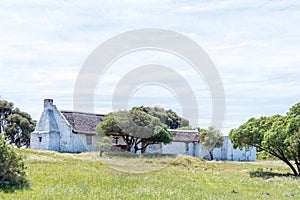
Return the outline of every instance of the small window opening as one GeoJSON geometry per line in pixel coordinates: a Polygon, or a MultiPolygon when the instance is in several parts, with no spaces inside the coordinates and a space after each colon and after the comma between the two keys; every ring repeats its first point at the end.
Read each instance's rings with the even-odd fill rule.
{"type": "Polygon", "coordinates": [[[187,153],[189,150],[189,143],[185,143],[186,151],[187,153]]]}
{"type": "Polygon", "coordinates": [[[92,145],[92,136],[88,135],[86,135],[86,141],[87,145],[92,145]]]}
{"type": "Polygon", "coordinates": [[[42,137],[38,137],[40,143],[41,141],[42,143],[42,137]]]}
{"type": "Polygon", "coordinates": [[[118,137],[113,138],[115,139],[115,144],[118,144],[118,137]]]}

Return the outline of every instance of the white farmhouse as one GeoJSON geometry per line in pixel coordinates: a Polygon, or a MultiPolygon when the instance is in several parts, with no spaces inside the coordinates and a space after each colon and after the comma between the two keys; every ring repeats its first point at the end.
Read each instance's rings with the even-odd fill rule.
{"type": "Polygon", "coordinates": [[[53,105],[53,99],[44,99],[44,109],[42,114],[36,126],[35,131],[31,133],[30,142],[30,148],[34,149],[45,150],[57,151],[62,152],[78,152],[95,151],[95,143],[101,139],[96,135],[95,128],[98,124],[103,119],[104,115],[78,112],[64,111],[59,111],[55,105],[53,105]]]}
{"type": "MultiPolygon", "coordinates": [[[[95,143],[101,141],[100,136],[96,135],[95,129],[99,122],[103,121],[104,115],[79,112],[65,111],[59,111],[53,103],[53,99],[44,99],[44,109],[40,118],[36,126],[35,131],[31,133],[30,142],[30,148],[41,150],[48,150],[62,152],[79,152],[94,151],[96,150],[95,143]]],[[[147,148],[147,152],[156,152],[164,154],[182,154],[196,157],[209,158],[207,150],[203,149],[200,143],[199,132],[198,130],[180,130],[168,129],[172,134],[172,142],[169,144],[157,144],[151,145],[147,148]]],[[[220,148],[215,148],[213,152],[215,160],[221,160],[250,161],[256,161],[256,151],[255,147],[251,147],[247,150],[233,149],[231,141],[229,137],[225,135],[223,146],[220,148]]],[[[120,144],[121,140],[114,145],[120,144]]]]}

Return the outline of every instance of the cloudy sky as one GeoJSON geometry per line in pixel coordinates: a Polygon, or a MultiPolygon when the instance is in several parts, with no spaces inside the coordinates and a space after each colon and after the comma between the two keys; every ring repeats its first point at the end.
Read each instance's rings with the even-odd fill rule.
{"type": "MultiPolygon", "coordinates": [[[[225,92],[226,112],[223,133],[227,134],[230,129],[236,127],[251,117],[258,117],[262,115],[285,114],[292,105],[300,101],[300,2],[296,0],[284,1],[264,1],[260,0],[244,1],[186,1],[170,0],[74,1],[60,1],[50,0],[46,1],[30,0],[26,1],[2,0],[0,7],[0,93],[1,98],[14,102],[15,106],[31,114],[34,119],[38,119],[42,111],[43,98],[52,98],[59,109],[72,110],[74,88],[78,74],[84,62],[93,50],[112,37],[127,31],[144,28],[157,28],[175,31],[188,37],[193,40],[204,49],[214,63],[222,80],[225,92]]],[[[112,97],[119,81],[129,72],[139,66],[150,64],[160,64],[169,66],[182,76],[190,85],[197,99],[198,105],[199,122],[193,126],[207,127],[211,123],[212,113],[212,101],[205,79],[195,72],[189,64],[177,57],[166,52],[148,50],[131,53],[121,58],[112,64],[98,83],[95,94],[95,112],[106,113],[112,110],[112,97]]],[[[181,113],[184,107],[171,90],[160,85],[145,84],[132,92],[128,107],[139,105],[158,105],[169,108],[181,113]]]]}

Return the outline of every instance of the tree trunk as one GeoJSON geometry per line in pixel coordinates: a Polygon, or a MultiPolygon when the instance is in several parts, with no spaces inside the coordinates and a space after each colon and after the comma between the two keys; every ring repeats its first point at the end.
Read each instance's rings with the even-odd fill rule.
{"type": "Polygon", "coordinates": [[[278,151],[282,158],[281,158],[283,162],[285,162],[290,168],[293,172],[295,176],[298,176],[298,173],[294,166],[292,164],[287,158],[284,154],[284,151],[279,148],[277,148],[278,151]]]}
{"type": "Polygon", "coordinates": [[[131,145],[127,144],[125,148],[125,151],[130,151],[131,147],[131,145]]]}
{"type": "Polygon", "coordinates": [[[269,151],[269,150],[257,145],[254,146],[257,147],[261,149],[262,150],[263,150],[277,158],[281,160],[288,165],[293,172],[295,176],[300,176],[300,171],[299,171],[300,166],[297,165],[297,162],[296,164],[298,169],[298,173],[297,170],[295,168],[290,162],[284,155],[282,151],[278,153],[280,153],[280,155],[277,153],[273,151],[269,151]]]}
{"type": "Polygon", "coordinates": [[[0,133],[2,133],[2,127],[3,129],[2,122],[2,113],[0,116],[0,133]]]}
{"type": "Polygon", "coordinates": [[[136,154],[138,150],[138,146],[136,144],[134,147],[134,151],[136,154]]]}
{"type": "Polygon", "coordinates": [[[293,172],[295,176],[298,176],[299,175],[297,171],[293,165],[292,165],[288,159],[282,158],[281,160],[287,164],[293,172]]]}
{"type": "Polygon", "coordinates": [[[100,152],[99,156],[102,157],[103,155],[103,151],[100,151],[100,152]]]}
{"type": "Polygon", "coordinates": [[[298,176],[300,176],[300,164],[298,159],[297,158],[293,159],[295,160],[295,163],[297,167],[298,173],[297,177],[298,176]]]}
{"type": "Polygon", "coordinates": [[[147,146],[148,146],[147,142],[142,142],[141,153],[145,153],[146,151],[147,146]]]}
{"type": "Polygon", "coordinates": [[[213,151],[209,151],[209,154],[212,161],[213,159],[213,151]]]}
{"type": "Polygon", "coordinates": [[[140,148],[138,148],[138,146],[141,142],[141,140],[136,139],[134,143],[134,150],[136,154],[138,150],[140,150],[140,148]]]}

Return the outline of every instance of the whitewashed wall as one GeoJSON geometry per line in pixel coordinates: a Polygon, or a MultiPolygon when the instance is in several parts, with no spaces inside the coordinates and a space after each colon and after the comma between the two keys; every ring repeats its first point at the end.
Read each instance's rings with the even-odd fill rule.
{"type": "MultiPolygon", "coordinates": [[[[256,161],[256,148],[254,147],[250,147],[247,151],[244,147],[242,150],[238,149],[234,149],[231,141],[229,137],[227,136],[225,136],[223,146],[220,148],[215,148],[213,151],[214,160],[224,160],[243,161],[256,161]]],[[[208,151],[203,148],[201,144],[200,150],[201,148],[200,157],[208,159],[210,158],[208,151]]]]}
{"type": "Polygon", "coordinates": [[[147,148],[147,152],[152,153],[156,152],[157,153],[170,154],[179,155],[177,154],[199,157],[200,147],[201,146],[197,143],[188,143],[188,151],[187,148],[186,143],[182,142],[172,142],[168,144],[157,144],[151,145],[147,148]]]}
{"type": "MultiPolygon", "coordinates": [[[[186,146],[184,142],[172,142],[169,144],[161,144],[151,145],[146,151],[151,153],[154,152],[161,153],[165,154],[186,155],[208,159],[210,159],[209,152],[205,149],[204,149],[202,145],[198,143],[194,144],[193,143],[189,143],[189,151],[186,151],[186,146]]],[[[214,160],[222,160],[245,161],[256,161],[256,148],[254,147],[250,147],[249,150],[242,149],[242,150],[233,148],[230,138],[227,136],[225,136],[223,146],[220,148],[215,148],[213,151],[214,160]]]]}
{"type": "MultiPolygon", "coordinates": [[[[31,136],[30,141],[31,147],[32,149],[43,150],[49,150],[49,132],[47,131],[45,132],[35,132],[31,133],[31,136]],[[40,143],[39,141],[39,137],[42,137],[42,141],[40,143]]],[[[53,148],[54,152],[57,148],[53,148]]]]}
{"type": "Polygon", "coordinates": [[[49,100],[45,100],[44,105],[44,109],[39,121],[38,122],[34,132],[32,133],[31,134],[31,148],[33,149],[48,150],[59,151],[60,147],[60,144],[59,129],[55,119],[55,112],[57,112],[53,108],[52,102],[49,100]],[[40,143],[39,139],[41,137],[42,141],[40,143]]]}
{"type": "Polygon", "coordinates": [[[72,127],[61,113],[53,103],[53,101],[49,100],[45,100],[44,105],[44,110],[38,122],[34,132],[32,133],[30,138],[31,142],[30,148],[34,149],[45,150],[49,150],[63,152],[80,152],[91,151],[96,150],[94,144],[99,141],[99,137],[93,135],[92,141],[92,145],[86,145],[86,135],[82,134],[74,134],[72,131],[72,127]],[[39,137],[42,137],[42,142],[39,142],[39,137]]]}

